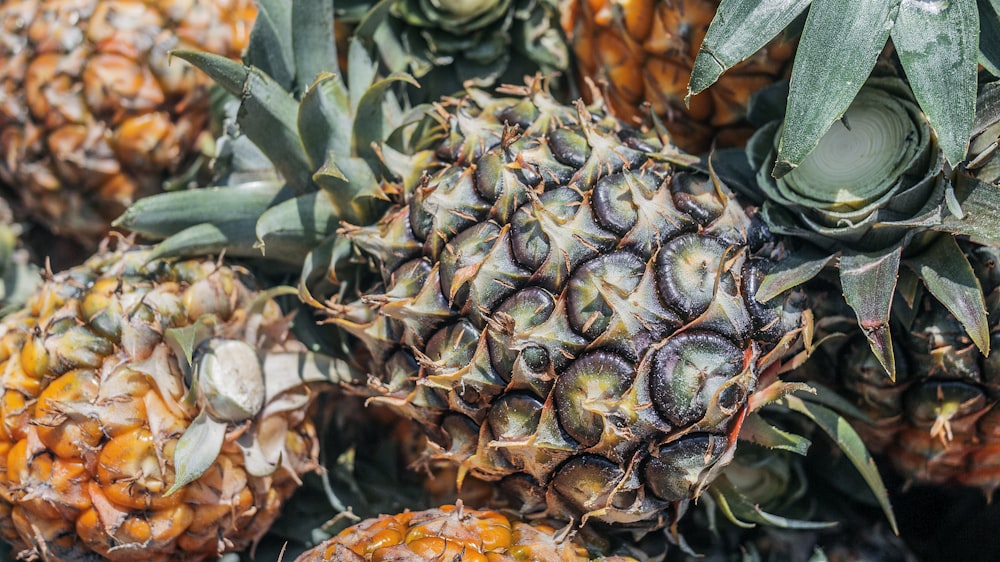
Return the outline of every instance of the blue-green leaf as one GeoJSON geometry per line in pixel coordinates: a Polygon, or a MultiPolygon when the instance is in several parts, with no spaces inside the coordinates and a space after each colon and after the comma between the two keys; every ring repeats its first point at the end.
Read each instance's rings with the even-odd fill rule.
{"type": "Polygon", "coordinates": [[[953,236],[941,235],[925,250],[919,254],[908,258],[905,263],[922,278],[926,287],[962,324],[969,336],[984,355],[988,355],[990,346],[990,331],[985,302],[981,286],[968,260],[953,236]]]}
{"type": "Polygon", "coordinates": [[[799,165],[815,147],[834,121],[843,115],[867,79],[889,36],[900,0],[813,0],[808,13],[793,65],[785,120],[773,175],[779,178],[799,165]]]}
{"type": "Polygon", "coordinates": [[[318,2],[314,0],[293,0],[292,5],[292,27],[294,31],[291,35],[296,76],[296,90],[300,91],[313,82],[323,72],[337,72],[337,55],[334,35],[332,31],[334,27],[334,2],[318,2]]]}
{"type": "Polygon", "coordinates": [[[817,275],[835,258],[836,254],[829,254],[815,251],[805,247],[802,251],[790,253],[775,264],[765,276],[753,298],[760,302],[765,302],[777,296],[785,291],[805,283],[817,275]]]}
{"type": "Polygon", "coordinates": [[[898,528],[887,491],[872,457],[859,435],[845,418],[833,411],[817,403],[807,402],[796,396],[787,396],[784,401],[790,409],[803,414],[829,435],[857,469],[882,508],[894,532],[898,534],[898,528]]]}
{"type": "Polygon", "coordinates": [[[720,4],[700,48],[693,66],[686,99],[703,91],[710,86],[728,69],[753,55],[769,41],[780,33],[808,6],[811,0],[776,0],[772,1],[750,0],[723,0],[720,4]]]}
{"type": "Polygon", "coordinates": [[[782,430],[770,424],[758,414],[755,413],[747,416],[740,430],[739,439],[772,449],[786,450],[804,456],[811,444],[810,440],[802,436],[782,430]]]}
{"type": "Polygon", "coordinates": [[[859,325],[866,336],[874,354],[887,372],[891,380],[895,381],[895,365],[889,325],[889,317],[899,269],[902,247],[896,247],[880,253],[857,253],[845,251],[840,260],[840,276],[842,288],[847,304],[855,311],[859,325]]]}
{"type": "Polygon", "coordinates": [[[991,73],[995,76],[1000,77],[1000,0],[977,0],[979,11],[980,33],[980,42],[979,46],[980,54],[979,62],[991,73]]]}
{"type": "Polygon", "coordinates": [[[256,18],[245,57],[246,64],[258,67],[286,89],[290,89],[294,86],[295,76],[295,59],[292,49],[292,42],[288,39],[293,36],[292,29],[292,3],[285,0],[258,0],[258,14],[256,18]]]}
{"type": "Polygon", "coordinates": [[[937,134],[940,146],[946,158],[953,166],[965,159],[974,118],[977,89],[977,65],[979,50],[979,18],[976,6],[970,0],[953,0],[946,2],[929,2],[921,0],[902,0],[891,36],[902,65],[915,97],[937,134]]]}

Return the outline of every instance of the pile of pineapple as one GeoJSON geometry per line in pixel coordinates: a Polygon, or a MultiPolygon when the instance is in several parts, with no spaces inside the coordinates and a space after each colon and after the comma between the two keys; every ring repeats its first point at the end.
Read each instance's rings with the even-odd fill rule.
{"type": "Polygon", "coordinates": [[[892,506],[913,504],[912,490],[989,499],[1000,483],[1000,221],[1000,20],[994,2],[966,3],[740,0],[501,0],[481,1],[10,0],[0,3],[0,534],[17,558],[53,561],[294,559],[302,561],[431,560],[916,560],[949,550],[926,537],[912,538],[921,520],[892,506]]]}

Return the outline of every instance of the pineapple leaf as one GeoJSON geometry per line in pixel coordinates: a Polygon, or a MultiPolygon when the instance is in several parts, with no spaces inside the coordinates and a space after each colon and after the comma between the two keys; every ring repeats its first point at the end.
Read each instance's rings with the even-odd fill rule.
{"type": "Polygon", "coordinates": [[[258,0],[258,14],[253,27],[244,62],[259,68],[289,91],[294,88],[296,75],[295,68],[295,60],[292,43],[287,40],[292,35],[292,3],[285,0],[258,0]]]}
{"type": "Polygon", "coordinates": [[[266,250],[273,246],[301,248],[295,254],[303,257],[322,240],[334,233],[340,225],[329,195],[322,191],[308,194],[285,201],[270,208],[261,215],[256,225],[256,236],[260,246],[266,250]]]}
{"type": "Polygon", "coordinates": [[[820,404],[805,401],[796,396],[785,396],[784,402],[791,410],[803,414],[829,435],[857,469],[882,508],[893,531],[898,534],[898,528],[887,491],[872,457],[859,435],[845,418],[834,411],[820,404]]]}
{"type": "Polygon", "coordinates": [[[348,92],[342,80],[335,75],[324,73],[319,76],[311,88],[306,92],[301,101],[298,118],[298,126],[303,145],[306,149],[312,165],[310,169],[317,170],[326,159],[329,153],[349,154],[351,146],[351,133],[353,126],[353,119],[350,110],[348,92]]]}
{"type": "Polygon", "coordinates": [[[218,85],[233,96],[241,96],[247,79],[249,67],[223,56],[199,51],[187,50],[175,50],[170,52],[170,56],[175,56],[190,63],[209,76],[218,85]]]}
{"type": "Polygon", "coordinates": [[[777,160],[772,175],[778,179],[799,165],[818,143],[834,121],[842,116],[864,84],[888,38],[901,0],[812,0],[793,65],[784,128],[779,142],[777,160]]]}
{"type": "MultiPolygon", "coordinates": [[[[355,112],[353,131],[353,144],[352,153],[366,160],[373,169],[379,169],[380,158],[372,145],[381,143],[390,131],[386,130],[385,116],[383,114],[383,104],[385,93],[390,87],[397,83],[406,83],[419,88],[419,83],[409,75],[402,73],[395,73],[375,83],[365,90],[358,102],[355,112]]],[[[393,124],[389,124],[389,129],[394,129],[393,124]]]]}
{"type": "Polygon", "coordinates": [[[769,513],[763,510],[746,496],[723,474],[715,481],[710,489],[713,498],[729,520],[738,526],[746,528],[761,524],[773,527],[788,529],[821,529],[835,526],[838,522],[832,521],[811,521],[789,518],[769,513]]]}
{"type": "Polygon", "coordinates": [[[227,423],[214,420],[206,411],[202,409],[178,440],[175,448],[173,460],[176,473],[174,482],[163,496],[169,496],[184,486],[200,477],[215,461],[222,447],[226,435],[227,423]]]}
{"type": "Polygon", "coordinates": [[[979,39],[979,46],[980,54],[979,61],[993,76],[1000,76],[1000,0],[977,0],[979,11],[979,22],[980,26],[979,39]]]}
{"type": "Polygon", "coordinates": [[[840,260],[840,280],[847,304],[855,311],[859,325],[867,337],[872,350],[888,374],[891,380],[895,381],[895,365],[889,325],[889,318],[900,262],[902,247],[898,245],[881,253],[858,253],[845,251],[840,260]]]}
{"type": "Polygon", "coordinates": [[[836,254],[831,255],[806,247],[801,250],[787,255],[773,266],[764,278],[754,297],[758,301],[763,303],[776,297],[786,291],[807,282],[818,274],[835,258],[836,254]]]}
{"type": "Polygon", "coordinates": [[[313,0],[292,0],[291,5],[291,16],[293,33],[291,34],[292,50],[295,62],[296,83],[299,89],[313,82],[322,72],[330,70],[337,60],[337,54],[334,34],[330,31],[334,28],[334,2],[317,2],[313,0]]]}
{"type": "Polygon", "coordinates": [[[988,355],[990,346],[990,331],[983,290],[970,264],[954,237],[941,235],[937,237],[933,244],[918,255],[909,258],[904,262],[919,275],[927,288],[962,324],[969,336],[984,355],[988,355]]]}
{"type": "Polygon", "coordinates": [[[244,219],[255,220],[266,209],[275,202],[285,199],[288,195],[282,193],[283,184],[272,182],[257,182],[231,187],[208,188],[159,194],[139,199],[113,222],[113,226],[129,230],[147,237],[161,239],[202,223],[217,221],[219,209],[225,209],[227,222],[244,219]]]}
{"type": "Polygon", "coordinates": [[[1000,246],[1000,222],[996,221],[1000,214],[1000,189],[965,174],[958,174],[954,189],[954,194],[963,212],[962,217],[950,213],[944,217],[939,225],[932,227],[936,230],[969,236],[972,241],[984,245],[996,247],[1000,246]]]}
{"type": "Polygon", "coordinates": [[[722,0],[701,45],[693,66],[685,100],[686,105],[692,96],[700,93],[716,82],[722,73],[752,55],[783,30],[810,4],[811,0],[781,0],[773,1],[749,0],[722,0]]]}
{"type": "Polygon", "coordinates": [[[938,136],[939,143],[946,158],[953,166],[965,159],[974,118],[977,87],[977,74],[976,67],[979,51],[979,15],[975,5],[967,1],[955,1],[942,3],[911,0],[903,0],[890,35],[914,95],[938,136]],[[950,45],[943,49],[939,45],[950,45]]]}
{"type": "Polygon", "coordinates": [[[178,365],[186,372],[192,367],[194,349],[202,342],[209,338],[214,333],[215,317],[210,315],[203,315],[196,322],[182,327],[168,328],[164,334],[164,339],[179,360],[183,359],[185,363],[178,365]]]}
{"type": "Polygon", "coordinates": [[[770,449],[786,450],[804,456],[812,443],[807,438],[780,429],[770,424],[758,414],[755,413],[747,416],[740,430],[739,440],[754,443],[770,449]]]}
{"type": "Polygon", "coordinates": [[[822,405],[832,409],[837,412],[866,423],[873,423],[872,419],[855,405],[838,394],[828,387],[810,380],[809,385],[813,392],[799,392],[796,396],[800,399],[822,405]]]}
{"type": "Polygon", "coordinates": [[[260,257],[261,253],[255,246],[254,227],[255,221],[251,219],[210,223],[203,223],[186,228],[168,237],[154,247],[150,254],[150,259],[158,259],[215,254],[225,251],[229,257],[260,257]]]}

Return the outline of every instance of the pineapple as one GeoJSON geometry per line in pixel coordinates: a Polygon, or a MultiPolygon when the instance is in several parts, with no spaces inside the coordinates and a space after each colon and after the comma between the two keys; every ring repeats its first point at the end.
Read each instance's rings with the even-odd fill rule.
{"type": "Polygon", "coordinates": [[[296,562],[358,562],[384,560],[460,560],[472,562],[497,562],[521,560],[542,560],[572,562],[604,561],[609,562],[637,562],[632,557],[591,555],[585,547],[574,542],[567,533],[542,523],[521,521],[496,511],[467,509],[460,503],[417,512],[407,511],[366,520],[343,531],[335,537],[296,558],[296,562]]]}
{"type": "Polygon", "coordinates": [[[82,242],[90,251],[108,230],[109,222],[136,198],[161,190],[165,181],[180,178],[192,168],[209,123],[209,80],[188,65],[169,59],[168,51],[179,47],[198,48],[237,58],[246,45],[256,9],[252,0],[174,0],[167,2],[131,0],[22,0],[2,2],[0,13],[0,180],[17,193],[28,212],[55,232],[82,242]]]}
{"type": "Polygon", "coordinates": [[[38,283],[40,279],[39,270],[29,259],[28,251],[22,247],[21,240],[22,230],[21,225],[15,222],[13,211],[6,199],[0,196],[0,318],[22,303],[38,283]]]}
{"type": "MultiPolygon", "coordinates": [[[[648,102],[652,110],[664,123],[676,145],[689,152],[698,153],[705,151],[715,142],[720,146],[744,145],[753,130],[745,118],[747,106],[751,93],[783,77],[794,51],[794,41],[777,39],[753,56],[735,67],[712,88],[686,102],[687,85],[695,58],[720,0],[563,0],[562,24],[574,51],[579,78],[594,80],[602,85],[611,110],[623,120],[645,119],[649,111],[642,106],[648,102]]],[[[580,87],[586,94],[590,88],[580,87]]]]}
{"type": "MultiPolygon", "coordinates": [[[[269,192],[262,209],[250,202],[261,187],[256,184],[151,197],[131,208],[117,224],[154,237],[172,229],[179,234],[160,245],[162,253],[206,251],[205,232],[222,239],[227,251],[255,253],[276,261],[307,254],[300,293],[348,339],[325,341],[332,353],[341,353],[371,375],[367,394],[422,425],[430,436],[430,456],[458,465],[460,473],[496,482],[517,499],[525,511],[646,530],[670,525],[730,460],[747,415],[776,393],[759,395],[798,346],[807,318],[800,293],[788,293],[765,306],[754,299],[756,285],[781,247],[727,188],[685,165],[694,161],[664,145],[658,136],[637,130],[607,115],[602,105],[563,105],[550,95],[542,78],[499,90],[497,97],[472,88],[462,98],[442,98],[416,127],[392,128],[392,97],[383,103],[377,93],[393,82],[354,70],[372,68],[357,39],[350,50],[350,91],[338,75],[322,74],[303,94],[300,106],[258,67],[246,69],[215,55],[179,53],[207,70],[231,92],[244,91],[243,125],[301,196],[288,199],[288,191],[269,192]],[[236,203],[242,215],[212,224],[197,223],[207,212],[236,203]],[[279,106],[260,116],[258,93],[279,106]],[[274,121],[281,115],[295,115],[293,123],[274,121]]],[[[269,37],[285,38],[292,32],[276,29],[269,37]]]]}
{"type": "Polygon", "coordinates": [[[148,250],[123,243],[114,251],[106,246],[84,264],[47,279],[22,308],[3,319],[0,330],[0,536],[27,557],[48,560],[210,560],[224,552],[246,548],[262,537],[303,474],[317,467],[316,434],[306,412],[315,392],[283,358],[298,362],[302,346],[289,335],[289,322],[269,293],[253,291],[243,271],[211,260],[153,261],[148,250]]]}

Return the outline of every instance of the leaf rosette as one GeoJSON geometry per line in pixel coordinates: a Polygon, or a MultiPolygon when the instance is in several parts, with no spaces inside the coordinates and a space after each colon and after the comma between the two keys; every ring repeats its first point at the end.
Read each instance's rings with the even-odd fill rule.
{"type": "Polygon", "coordinates": [[[924,287],[961,322],[970,338],[985,355],[989,350],[989,332],[982,290],[954,235],[968,235],[973,242],[1000,246],[1000,226],[996,222],[998,190],[981,182],[962,181],[949,167],[928,120],[903,81],[894,77],[871,77],[839,121],[834,123],[798,167],[776,178],[772,166],[781,149],[783,118],[773,92],[758,97],[757,117],[779,115],[758,130],[745,151],[755,177],[749,182],[764,200],[760,214],[775,234],[799,238],[807,243],[774,268],[762,284],[757,298],[763,300],[807,281],[831,264],[837,266],[845,299],[855,313],[875,355],[892,379],[896,375],[888,320],[896,293],[911,304],[924,287]]]}

